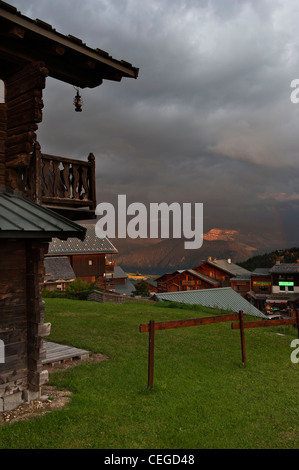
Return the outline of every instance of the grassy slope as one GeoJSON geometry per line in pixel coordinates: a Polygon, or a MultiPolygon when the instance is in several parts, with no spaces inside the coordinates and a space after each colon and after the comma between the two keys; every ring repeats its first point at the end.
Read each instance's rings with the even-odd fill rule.
{"type": "Polygon", "coordinates": [[[39,419],[28,422],[5,425],[0,430],[0,448],[40,448],[167,449],[268,448],[298,448],[298,365],[290,362],[291,340],[296,337],[296,330],[288,329],[285,336],[277,336],[278,329],[270,328],[245,330],[248,364],[244,367],[241,362],[239,330],[231,330],[229,323],[157,332],[155,339],[155,359],[154,386],[152,390],[147,390],[147,359],[148,335],[139,333],[139,324],[147,322],[151,319],[166,320],[197,317],[208,315],[179,309],[157,308],[147,304],[102,304],[62,299],[46,299],[46,320],[52,323],[51,340],[107,354],[111,360],[97,364],[84,364],[51,376],[51,384],[73,391],[72,403],[62,410],[50,413],[39,419]]]}

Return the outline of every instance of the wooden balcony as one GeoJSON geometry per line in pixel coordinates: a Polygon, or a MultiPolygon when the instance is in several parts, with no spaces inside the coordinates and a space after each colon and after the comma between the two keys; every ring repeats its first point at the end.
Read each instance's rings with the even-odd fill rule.
{"type": "Polygon", "coordinates": [[[89,214],[89,218],[94,218],[94,212],[96,207],[95,188],[95,160],[93,154],[90,154],[87,162],[49,155],[43,154],[41,158],[41,170],[42,176],[41,180],[42,190],[41,203],[50,208],[65,214],[68,212],[71,219],[85,219],[89,214]]]}
{"type": "Polygon", "coordinates": [[[105,270],[106,274],[113,274],[114,272],[114,264],[110,264],[106,263],[105,266],[105,270]]]}
{"type": "Polygon", "coordinates": [[[191,287],[196,285],[195,281],[194,280],[190,281],[192,280],[182,280],[182,286],[187,286],[191,287]]]}
{"type": "Polygon", "coordinates": [[[87,161],[83,161],[57,156],[41,154],[39,144],[36,143],[29,167],[19,168],[19,187],[27,197],[31,198],[36,202],[72,220],[86,220],[95,218],[96,198],[95,173],[95,159],[93,154],[89,154],[87,161]]]}

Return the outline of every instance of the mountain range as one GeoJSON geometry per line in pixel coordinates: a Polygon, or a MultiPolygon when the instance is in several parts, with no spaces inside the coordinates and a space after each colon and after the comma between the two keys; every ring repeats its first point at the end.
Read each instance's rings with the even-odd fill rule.
{"type": "Polygon", "coordinates": [[[234,263],[242,262],[253,256],[274,248],[266,238],[257,238],[256,234],[243,234],[236,230],[230,230],[217,228],[213,228],[203,235],[203,243],[201,248],[194,250],[184,248],[184,240],[180,239],[119,239],[121,238],[110,239],[117,249],[119,253],[115,258],[116,264],[122,267],[126,272],[134,272],[138,271],[144,274],[162,274],[166,272],[171,272],[177,269],[185,269],[194,267],[199,264],[203,260],[209,257],[221,259],[226,259],[230,258],[234,263]]]}

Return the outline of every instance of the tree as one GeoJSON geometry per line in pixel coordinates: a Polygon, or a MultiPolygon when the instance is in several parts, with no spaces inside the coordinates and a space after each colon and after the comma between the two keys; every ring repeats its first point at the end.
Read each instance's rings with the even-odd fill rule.
{"type": "Polygon", "coordinates": [[[141,282],[141,283],[136,285],[135,287],[135,291],[133,293],[134,297],[135,296],[149,297],[150,293],[145,282],[141,282]]]}

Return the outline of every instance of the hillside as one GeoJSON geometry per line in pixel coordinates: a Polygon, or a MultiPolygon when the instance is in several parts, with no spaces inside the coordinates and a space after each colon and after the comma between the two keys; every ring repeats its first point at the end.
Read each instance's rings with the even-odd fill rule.
{"type": "Polygon", "coordinates": [[[145,274],[160,274],[177,269],[182,269],[194,266],[210,256],[218,258],[231,258],[234,263],[243,262],[257,254],[267,251],[269,241],[262,239],[257,239],[254,234],[243,234],[235,230],[224,230],[215,228],[204,234],[204,239],[202,247],[197,250],[188,250],[184,249],[184,241],[180,239],[111,239],[112,243],[117,247],[119,253],[115,258],[116,263],[121,266],[125,271],[134,272],[139,271],[145,274]]]}
{"type": "Polygon", "coordinates": [[[251,271],[255,270],[257,268],[271,268],[276,262],[278,260],[285,263],[296,263],[299,258],[299,248],[297,247],[288,249],[272,251],[272,252],[254,256],[243,262],[237,263],[242,267],[251,271]]]}

